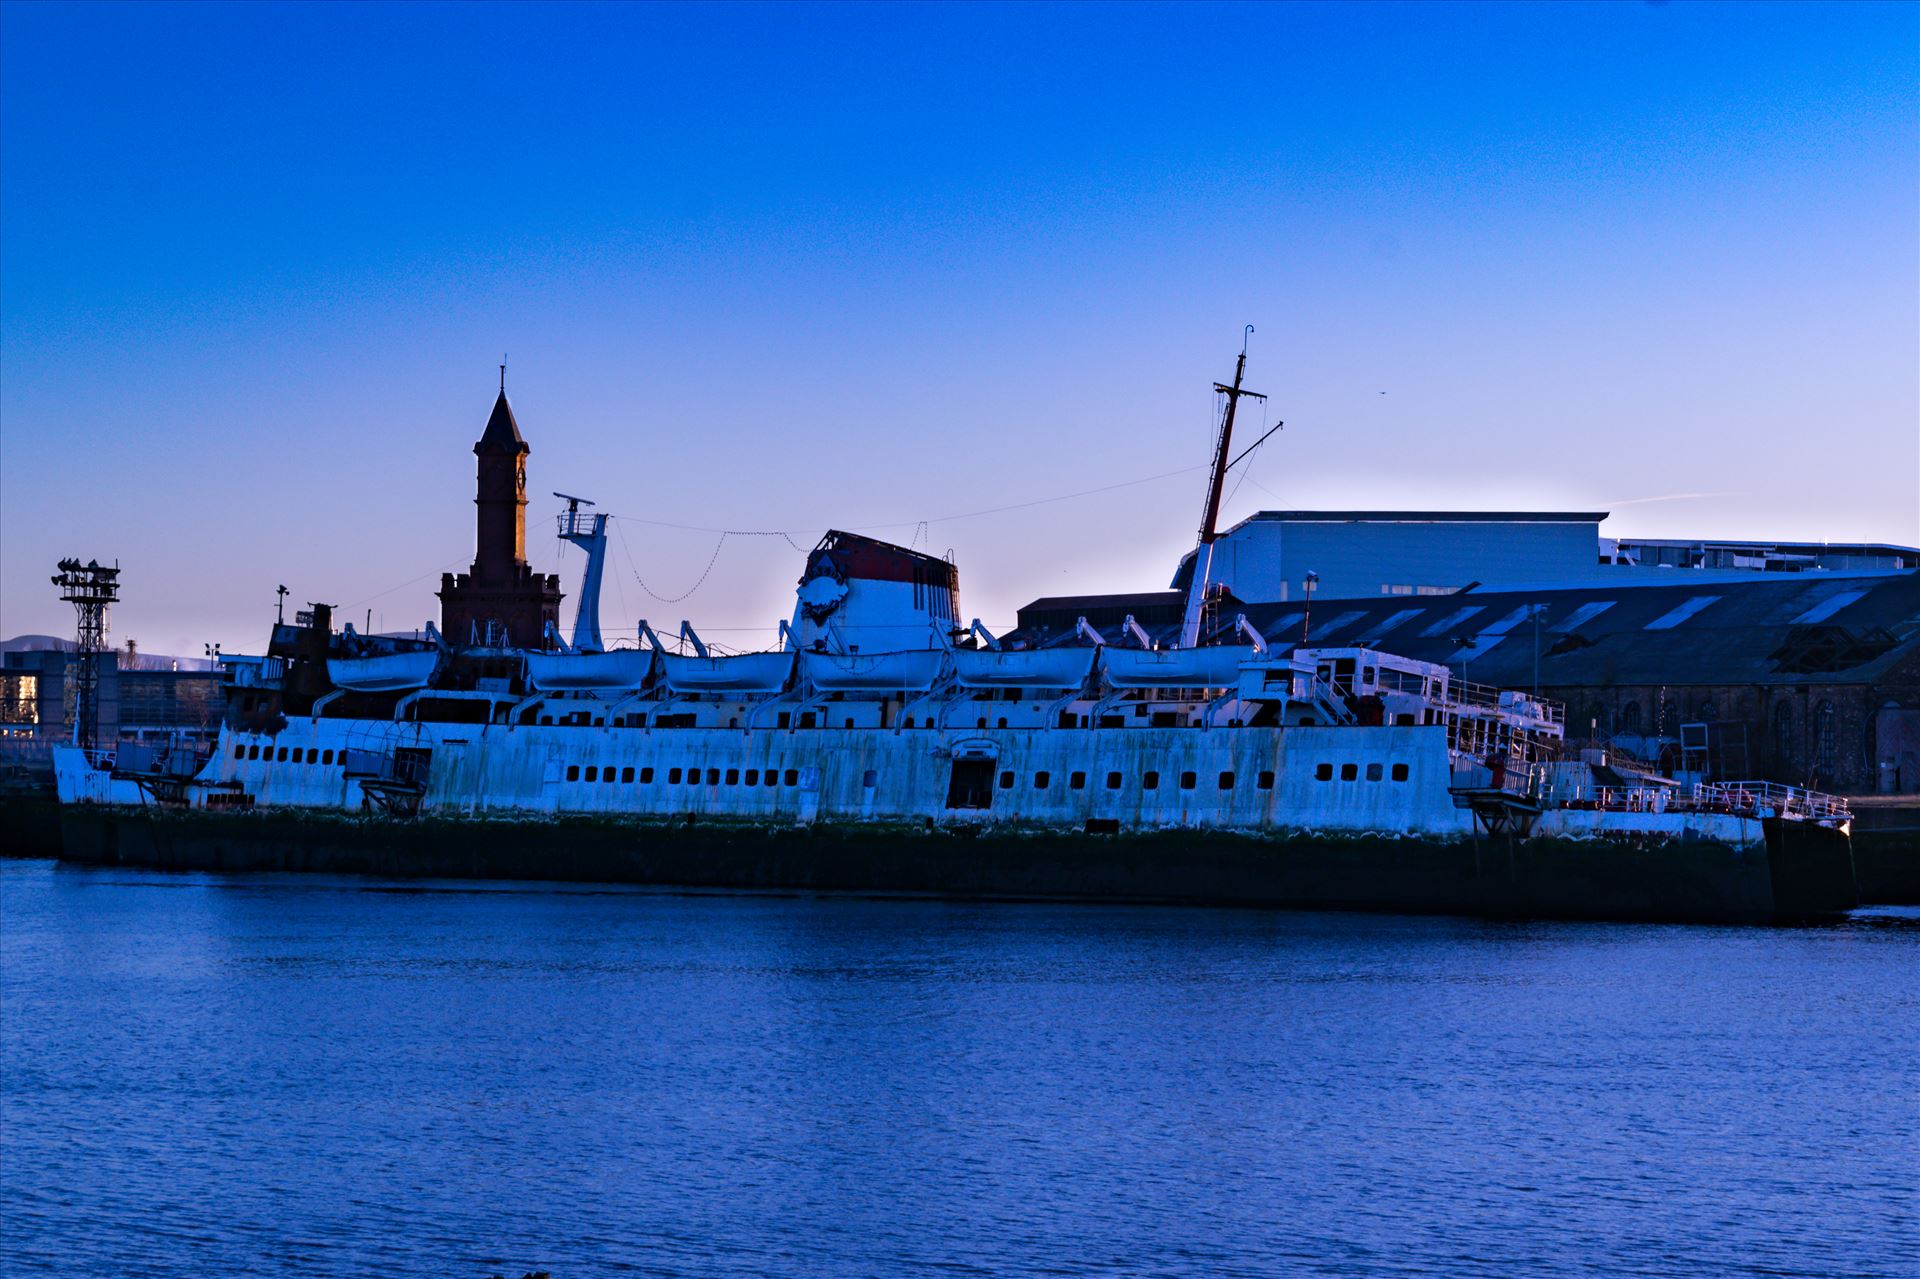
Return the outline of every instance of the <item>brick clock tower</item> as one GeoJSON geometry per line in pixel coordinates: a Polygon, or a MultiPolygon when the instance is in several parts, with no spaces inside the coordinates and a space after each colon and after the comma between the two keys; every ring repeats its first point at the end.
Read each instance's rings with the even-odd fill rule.
{"type": "Polygon", "coordinates": [[[527,562],[525,551],[526,461],[531,450],[518,429],[503,386],[480,439],[472,448],[477,457],[477,526],[476,557],[468,574],[444,573],[438,595],[442,605],[441,631],[453,645],[542,648],[548,622],[557,624],[562,595],[558,576],[536,573],[527,562]]]}

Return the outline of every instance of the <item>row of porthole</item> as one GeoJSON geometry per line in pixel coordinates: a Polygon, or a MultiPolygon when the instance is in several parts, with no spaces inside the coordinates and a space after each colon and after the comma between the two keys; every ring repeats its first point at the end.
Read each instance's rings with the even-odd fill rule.
{"type": "MultiPolygon", "coordinates": [[[[1161,778],[1157,771],[1147,770],[1141,776],[1141,789],[1150,791],[1159,789],[1161,778]]],[[[1120,790],[1124,783],[1124,775],[1116,770],[1105,774],[1105,789],[1120,790]]],[[[1051,777],[1048,771],[1038,771],[1033,775],[1032,788],[1036,790],[1049,790],[1051,777]]],[[[1190,771],[1180,773],[1178,786],[1183,790],[1194,790],[1197,786],[1197,773],[1190,771]]],[[[1218,773],[1218,789],[1231,790],[1235,787],[1236,775],[1231,770],[1218,773]]],[[[1086,788],[1087,773],[1075,771],[1069,775],[1069,789],[1078,791],[1086,788]]],[[[1269,790],[1274,786],[1275,774],[1271,771],[1261,771],[1255,781],[1258,789],[1269,790]]],[[[1009,769],[999,774],[999,788],[1005,790],[1012,789],[1016,783],[1016,774],[1009,769]]]]}
{"type": "MultiPolygon", "coordinates": [[[[738,768],[710,768],[705,771],[705,784],[755,787],[798,786],[799,774],[798,769],[774,770],[747,769],[744,773],[738,768]]],[[[651,766],[617,768],[613,766],[579,765],[567,766],[565,778],[568,782],[582,781],[603,784],[653,784],[656,770],[651,766]]],[[[702,785],[702,769],[674,767],[667,770],[666,785],[702,785]]]]}
{"type": "MultiPolygon", "coordinates": [[[[263,749],[260,745],[236,745],[233,756],[237,760],[261,760],[265,762],[285,762],[330,765],[334,763],[335,752],[331,749],[278,747],[268,746],[263,749]]],[[[346,751],[340,751],[340,761],[344,765],[346,751]]]]}
{"type": "MultiPolygon", "coordinates": [[[[1354,781],[1359,779],[1359,766],[1354,763],[1345,763],[1339,766],[1339,780],[1344,781],[1354,781]]],[[[1316,765],[1315,780],[1324,782],[1334,780],[1334,765],[1329,762],[1316,765]]],[[[1366,765],[1365,780],[1376,782],[1383,780],[1385,772],[1381,763],[1373,762],[1366,765]]],[[[1405,763],[1396,763],[1391,766],[1391,779],[1396,782],[1406,782],[1409,777],[1409,766],[1405,763]]]]}

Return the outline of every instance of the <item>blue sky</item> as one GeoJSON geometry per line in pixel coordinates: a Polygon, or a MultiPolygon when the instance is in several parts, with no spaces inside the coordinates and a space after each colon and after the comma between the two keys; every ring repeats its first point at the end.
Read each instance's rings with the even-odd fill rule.
{"type": "Polygon", "coordinates": [[[531,459],[530,554],[546,569],[578,574],[550,537],[553,489],[592,495],[623,519],[605,604],[608,628],[684,618],[742,646],[770,640],[810,537],[832,524],[955,551],[966,609],[997,625],[1042,593],[1160,587],[1194,535],[1212,426],[1209,389],[1255,324],[1248,379],[1288,423],[1237,484],[1228,518],[1271,507],[1611,508],[1608,532],[1920,542],[1920,7],[1908,4],[1017,6],[8,5],[0,6],[0,633],[71,629],[45,578],[60,555],[118,557],[127,574],[115,631],[151,650],[260,647],[277,582],[395,629],[435,615],[434,576],[471,558],[472,455],[503,353],[531,459]],[[945,518],[1153,477],[1148,482],[975,518],[945,518]],[[783,530],[720,547],[710,529],[783,530]]]}

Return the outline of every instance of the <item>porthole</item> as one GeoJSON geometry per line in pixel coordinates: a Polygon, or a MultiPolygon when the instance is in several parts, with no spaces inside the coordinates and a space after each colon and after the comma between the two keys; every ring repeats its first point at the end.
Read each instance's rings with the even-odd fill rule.
{"type": "Polygon", "coordinates": [[[1355,781],[1358,776],[1358,766],[1354,763],[1343,763],[1340,769],[1340,780],[1345,781],[1355,781]]]}
{"type": "Polygon", "coordinates": [[[592,782],[598,780],[598,770],[597,766],[587,766],[585,770],[585,781],[592,782]]]}
{"type": "Polygon", "coordinates": [[[759,783],[759,769],[749,769],[745,771],[744,784],[749,787],[757,786],[759,783]]]}
{"type": "Polygon", "coordinates": [[[1086,781],[1086,774],[1082,771],[1075,771],[1070,773],[1069,788],[1076,791],[1085,789],[1086,781]]]}
{"type": "Polygon", "coordinates": [[[1257,788],[1261,790],[1272,790],[1275,779],[1275,773],[1271,770],[1263,770],[1257,775],[1257,788]]]}
{"type": "Polygon", "coordinates": [[[1159,783],[1159,775],[1157,771],[1149,770],[1143,774],[1142,785],[1144,790],[1157,790],[1159,783]]]}
{"type": "Polygon", "coordinates": [[[1320,763],[1316,767],[1314,776],[1316,780],[1323,782],[1333,780],[1333,766],[1329,763],[1320,763]]]}
{"type": "Polygon", "coordinates": [[[999,778],[999,787],[1004,790],[1013,788],[1015,775],[1011,770],[1005,770],[1000,773],[999,778]]]}
{"type": "Polygon", "coordinates": [[[1219,789],[1224,790],[1229,790],[1233,789],[1235,782],[1235,774],[1231,771],[1223,771],[1219,774],[1218,781],[1219,789]]]}
{"type": "Polygon", "coordinates": [[[673,785],[681,784],[682,776],[682,769],[677,767],[669,769],[668,780],[668,784],[673,785]]]}
{"type": "Polygon", "coordinates": [[[739,784],[740,774],[738,768],[730,768],[726,770],[725,779],[725,783],[730,786],[739,784]]]}
{"type": "Polygon", "coordinates": [[[580,769],[578,765],[569,765],[566,770],[566,780],[570,782],[579,780],[580,774],[580,769]]]}
{"type": "Polygon", "coordinates": [[[651,767],[641,767],[639,774],[639,780],[641,784],[649,784],[653,781],[654,775],[654,769],[651,767]]]}
{"type": "Polygon", "coordinates": [[[1383,766],[1378,762],[1369,762],[1366,767],[1366,779],[1371,782],[1381,781],[1383,777],[1383,766]]]}
{"type": "Polygon", "coordinates": [[[1184,790],[1194,790],[1197,784],[1197,776],[1195,772],[1185,771],[1180,774],[1180,787],[1184,790]]]}
{"type": "Polygon", "coordinates": [[[1034,776],[1033,785],[1035,790],[1044,790],[1048,789],[1050,781],[1050,774],[1046,771],[1037,771],[1034,776]]]}
{"type": "Polygon", "coordinates": [[[621,780],[623,784],[629,784],[634,781],[635,771],[633,767],[629,766],[623,768],[621,772],[621,780]]]}
{"type": "Polygon", "coordinates": [[[1395,763],[1392,767],[1391,774],[1392,780],[1396,782],[1404,782],[1408,780],[1409,774],[1409,766],[1404,763],[1395,763]]]}
{"type": "Polygon", "coordinates": [[[1116,790],[1120,789],[1122,782],[1122,774],[1117,772],[1109,772],[1106,777],[1106,788],[1110,790],[1116,790]]]}

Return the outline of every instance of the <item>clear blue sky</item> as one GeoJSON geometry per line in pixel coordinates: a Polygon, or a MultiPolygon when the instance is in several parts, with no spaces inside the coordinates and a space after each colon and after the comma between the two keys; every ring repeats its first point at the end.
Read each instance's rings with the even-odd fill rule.
{"type": "Polygon", "coordinates": [[[801,564],[785,538],[732,539],[684,604],[649,598],[686,591],[714,555],[713,534],[635,522],[814,533],[831,523],[955,550],[966,610],[999,624],[1041,593],[1162,587],[1199,518],[1199,472],[970,520],[940,518],[1202,466],[1209,450],[1210,382],[1229,373],[1243,323],[1256,324],[1249,378],[1288,424],[1234,493],[1229,519],[1269,506],[1611,507],[1610,531],[1653,535],[1920,541],[1920,9],[1910,4],[1044,6],[7,5],[0,18],[0,633],[71,629],[45,578],[59,555],[119,557],[127,578],[115,632],[154,651],[260,647],[277,583],[397,629],[436,614],[431,576],[472,556],[472,463],[502,354],[531,457],[530,551],[542,567],[578,573],[550,537],[553,489],[586,493],[627,519],[607,593],[607,625],[687,618],[741,645],[770,639],[801,564]]]}

